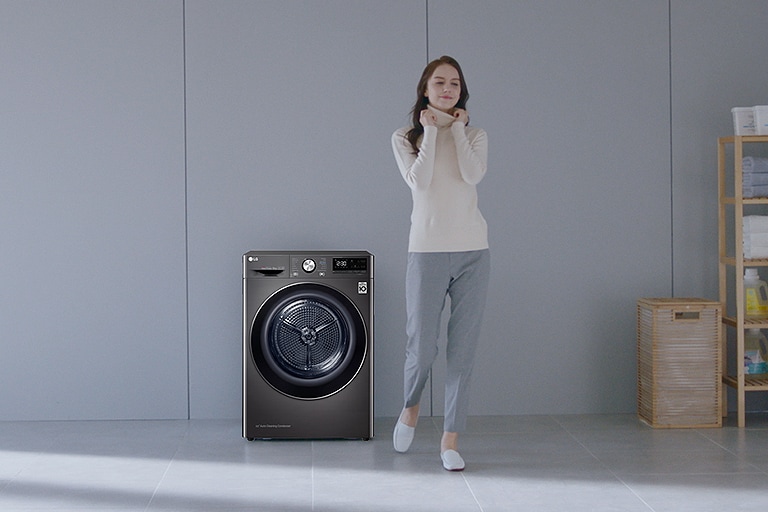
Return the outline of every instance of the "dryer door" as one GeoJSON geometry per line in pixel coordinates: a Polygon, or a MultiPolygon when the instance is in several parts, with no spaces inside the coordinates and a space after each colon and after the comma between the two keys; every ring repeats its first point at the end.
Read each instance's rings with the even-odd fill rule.
{"type": "Polygon", "coordinates": [[[273,388],[289,396],[304,399],[322,398],[336,393],[352,381],[363,363],[367,348],[365,326],[359,311],[349,299],[333,288],[312,283],[303,283],[285,287],[273,295],[261,306],[254,319],[251,331],[251,354],[255,365],[262,376],[273,388]]]}

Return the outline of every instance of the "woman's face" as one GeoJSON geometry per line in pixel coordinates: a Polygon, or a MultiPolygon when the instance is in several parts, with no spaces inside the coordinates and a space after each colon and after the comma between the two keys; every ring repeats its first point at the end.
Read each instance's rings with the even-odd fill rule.
{"type": "Polygon", "coordinates": [[[452,66],[448,64],[440,64],[435,70],[427,82],[426,90],[424,96],[428,98],[429,104],[435,108],[444,112],[450,112],[455,106],[460,98],[461,88],[461,84],[458,71],[452,66]]]}

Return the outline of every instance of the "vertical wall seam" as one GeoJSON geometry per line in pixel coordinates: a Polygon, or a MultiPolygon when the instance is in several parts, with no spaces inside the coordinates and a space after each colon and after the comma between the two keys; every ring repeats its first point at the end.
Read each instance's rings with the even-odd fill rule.
{"type": "Polygon", "coordinates": [[[189,292],[189,232],[188,199],[188,158],[187,149],[188,145],[187,138],[187,74],[186,43],[186,1],[182,0],[182,60],[183,96],[183,150],[184,154],[183,158],[184,176],[184,222],[185,256],[185,301],[186,347],[187,395],[187,419],[191,419],[191,389],[190,360],[190,318],[189,305],[190,301],[189,292]]]}
{"type": "MultiPolygon", "coordinates": [[[[430,58],[429,47],[429,0],[425,0],[425,65],[429,63],[430,58]]],[[[428,379],[429,389],[429,415],[430,417],[434,416],[435,411],[434,402],[435,399],[434,394],[434,372],[430,370],[428,379]]]]}
{"type": "Polygon", "coordinates": [[[673,80],[672,57],[672,11],[671,6],[672,0],[668,0],[668,69],[669,91],[669,154],[670,176],[669,180],[670,186],[670,286],[671,296],[675,297],[675,283],[674,279],[675,273],[675,255],[674,232],[675,219],[674,218],[674,171],[673,148],[673,80]]]}
{"type": "Polygon", "coordinates": [[[429,0],[425,0],[425,52],[426,58],[425,60],[428,64],[429,60],[429,4],[429,0]]]}

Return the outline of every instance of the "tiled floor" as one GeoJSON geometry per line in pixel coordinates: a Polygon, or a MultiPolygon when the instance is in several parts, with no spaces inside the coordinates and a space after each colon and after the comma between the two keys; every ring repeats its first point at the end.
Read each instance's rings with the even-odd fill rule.
{"type": "Polygon", "coordinates": [[[768,506],[768,416],[749,416],[746,430],[729,425],[721,429],[652,429],[639,423],[634,415],[516,416],[470,418],[469,431],[461,438],[461,451],[468,464],[464,473],[450,473],[441,468],[438,452],[441,418],[422,418],[410,453],[396,454],[391,447],[392,418],[377,419],[375,439],[368,441],[246,441],[240,437],[239,420],[60,422],[0,422],[0,509],[4,511],[266,511],[294,512],[499,511],[653,511],[660,512],[762,510],[768,506]]]}

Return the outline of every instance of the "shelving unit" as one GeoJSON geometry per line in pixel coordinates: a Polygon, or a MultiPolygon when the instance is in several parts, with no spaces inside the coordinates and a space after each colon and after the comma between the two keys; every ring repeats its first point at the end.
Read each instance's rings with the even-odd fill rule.
{"type": "MultiPolygon", "coordinates": [[[[754,210],[751,214],[768,215],[768,197],[752,198],[744,198],[742,189],[743,173],[742,167],[745,145],[764,143],[768,143],[768,135],[723,137],[718,139],[718,173],[719,205],[718,221],[719,225],[719,299],[723,307],[723,324],[721,362],[723,370],[723,385],[735,388],[737,396],[738,427],[744,427],[746,422],[745,402],[747,392],[768,391],[768,375],[751,376],[745,374],[743,365],[745,330],[752,328],[768,329],[768,319],[753,320],[745,317],[744,290],[743,278],[745,268],[768,267],[768,259],[744,259],[743,254],[743,221],[745,207],[754,210]],[[727,372],[728,353],[727,332],[728,327],[735,329],[735,348],[736,374],[727,372]],[[729,274],[733,280],[734,290],[729,293],[728,285],[729,274]],[[733,161],[728,161],[728,147],[732,147],[733,161]],[[729,242],[730,235],[734,239],[729,242]]],[[[727,415],[727,395],[724,388],[722,402],[723,416],[727,415]]]]}

